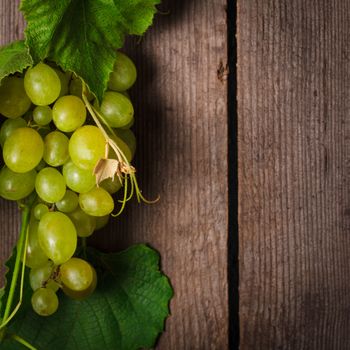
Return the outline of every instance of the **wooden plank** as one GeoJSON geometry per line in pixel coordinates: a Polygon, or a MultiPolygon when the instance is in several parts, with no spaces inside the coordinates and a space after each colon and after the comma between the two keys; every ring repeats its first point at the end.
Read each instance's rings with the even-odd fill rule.
{"type": "MultiPolygon", "coordinates": [[[[131,204],[123,215],[107,228],[105,232],[96,234],[92,243],[104,250],[117,250],[139,242],[146,242],[160,251],[162,256],[162,268],[170,277],[175,290],[175,296],[171,304],[172,315],[166,323],[166,332],[160,339],[158,349],[181,349],[185,350],[226,349],[228,345],[227,272],[227,236],[228,232],[227,193],[227,106],[225,72],[227,57],[225,0],[213,0],[173,1],[168,0],[163,3],[162,10],[169,15],[158,15],[153,28],[140,43],[130,39],[126,50],[136,62],[140,76],[132,95],[136,108],[136,134],[139,142],[136,160],[141,186],[146,196],[151,197],[161,196],[160,203],[151,206],[131,204]]],[[[8,254],[17,228],[17,217],[8,217],[9,209],[2,202],[0,235],[1,239],[1,258],[8,254]]],[[[6,42],[14,38],[15,24],[18,20],[15,3],[1,0],[1,41],[6,42]]],[[[19,33],[23,28],[18,23],[19,33]]]]}
{"type": "Polygon", "coordinates": [[[350,349],[349,331],[350,277],[350,168],[350,73],[349,68],[350,46],[350,1],[346,0],[259,0],[238,0],[238,111],[239,186],[240,296],[241,349],[350,349]]]}
{"type": "MultiPolygon", "coordinates": [[[[2,286],[4,270],[4,262],[11,253],[17,239],[20,225],[20,216],[18,210],[17,204],[9,201],[6,201],[0,198],[0,284],[2,286]]],[[[21,39],[23,36],[24,21],[18,10],[17,10],[20,0],[11,1],[0,0],[0,46],[15,40],[21,39]]]]}
{"type": "Polygon", "coordinates": [[[160,203],[154,206],[134,205],[128,208],[127,214],[98,241],[99,246],[106,249],[110,246],[125,247],[136,242],[148,242],[162,253],[162,268],[170,277],[175,290],[175,296],[171,306],[172,317],[167,322],[166,332],[160,340],[159,349],[205,350],[226,349],[228,341],[227,280],[227,236],[228,230],[227,191],[227,113],[226,82],[218,80],[217,71],[222,63],[226,65],[226,14],[223,0],[168,1],[163,2],[162,10],[170,15],[158,16],[155,25],[139,45],[130,42],[127,50],[136,61],[140,74],[133,96],[137,111],[136,135],[139,143],[136,160],[144,193],[150,197],[160,194],[160,203]]]}

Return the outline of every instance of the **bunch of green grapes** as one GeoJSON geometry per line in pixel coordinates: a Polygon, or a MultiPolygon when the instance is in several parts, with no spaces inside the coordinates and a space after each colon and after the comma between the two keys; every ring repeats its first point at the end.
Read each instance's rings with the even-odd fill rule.
{"type": "MultiPolygon", "coordinates": [[[[0,113],[6,118],[1,127],[0,136],[4,165],[0,172],[0,195],[7,200],[21,201],[33,193],[37,194],[36,201],[32,208],[28,232],[28,242],[25,263],[30,269],[30,284],[33,290],[32,303],[33,308],[39,315],[46,316],[53,314],[58,308],[57,290],[61,290],[68,296],[75,299],[85,298],[93,292],[97,283],[96,271],[91,264],[75,255],[80,239],[84,239],[106,225],[115,205],[112,195],[123,186],[119,177],[106,179],[97,185],[94,169],[99,160],[106,157],[106,139],[100,128],[95,125],[82,98],[83,86],[81,79],[68,72],[64,72],[57,67],[44,63],[40,63],[30,68],[21,76],[17,75],[9,76],[2,81],[0,88],[0,113]]],[[[132,61],[124,54],[118,52],[116,62],[108,84],[108,89],[100,104],[93,101],[94,97],[91,93],[87,97],[104,118],[104,122],[113,130],[113,139],[130,163],[133,157],[136,145],[135,136],[130,129],[134,120],[134,110],[127,91],[136,81],[136,68],[132,61]]],[[[107,156],[112,159],[115,154],[107,149],[107,156]]]]}

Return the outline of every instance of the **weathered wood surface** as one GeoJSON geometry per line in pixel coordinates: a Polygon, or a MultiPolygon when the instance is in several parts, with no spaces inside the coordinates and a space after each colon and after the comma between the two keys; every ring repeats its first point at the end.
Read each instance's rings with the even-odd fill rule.
{"type": "MultiPolygon", "coordinates": [[[[20,217],[16,203],[14,203],[0,199],[0,274],[0,285],[2,285],[3,280],[4,268],[3,266],[4,262],[11,253],[16,242],[20,226],[20,217]]],[[[14,40],[17,40],[23,37],[24,21],[17,8],[19,1],[0,0],[0,45],[4,45],[14,40]]]]}
{"type": "Polygon", "coordinates": [[[350,0],[259,0],[238,0],[238,105],[239,191],[240,305],[241,349],[333,349],[350,349],[350,173],[350,0]]]}
{"type": "MultiPolygon", "coordinates": [[[[160,339],[157,349],[210,350],[228,348],[227,263],[228,210],[227,203],[227,105],[225,71],[219,68],[225,67],[227,61],[225,0],[206,0],[176,1],[167,0],[163,4],[161,9],[169,15],[158,15],[154,26],[138,45],[135,40],[128,43],[127,51],[136,62],[139,72],[139,79],[132,95],[136,105],[136,130],[138,145],[136,164],[144,193],[150,197],[161,196],[160,203],[150,206],[132,204],[117,222],[110,225],[105,232],[94,238],[94,244],[105,250],[123,249],[133,243],[146,242],[161,252],[163,269],[170,277],[175,290],[175,296],[171,304],[172,315],[167,321],[165,334],[160,339]]],[[[2,44],[22,36],[23,23],[16,8],[18,1],[0,0],[0,40],[2,44]]],[[[15,206],[2,201],[0,215],[0,260],[5,259],[14,243],[19,220],[15,206]]]]}

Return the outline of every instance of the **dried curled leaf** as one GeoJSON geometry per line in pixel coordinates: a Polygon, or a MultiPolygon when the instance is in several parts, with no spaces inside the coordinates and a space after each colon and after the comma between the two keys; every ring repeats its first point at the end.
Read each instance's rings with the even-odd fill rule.
{"type": "Polygon", "coordinates": [[[114,159],[100,159],[96,165],[93,171],[93,173],[96,177],[96,184],[98,185],[103,181],[106,179],[111,178],[114,180],[116,174],[118,177],[120,173],[120,164],[121,164],[118,160],[114,159]]]}

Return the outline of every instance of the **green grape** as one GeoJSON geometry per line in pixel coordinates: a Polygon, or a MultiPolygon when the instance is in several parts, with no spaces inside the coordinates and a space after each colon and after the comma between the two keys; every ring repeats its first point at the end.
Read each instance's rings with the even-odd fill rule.
{"type": "Polygon", "coordinates": [[[18,118],[14,119],[7,119],[2,125],[0,131],[0,143],[2,147],[3,147],[6,140],[13,131],[19,128],[22,128],[27,126],[27,122],[22,118],[18,118]]]}
{"type": "Polygon", "coordinates": [[[72,73],[68,71],[67,72],[63,72],[58,68],[54,68],[54,70],[58,76],[60,80],[61,85],[61,89],[59,97],[61,97],[67,95],[69,92],[69,86],[72,75],[72,73]]]}
{"type": "Polygon", "coordinates": [[[99,230],[106,226],[107,225],[109,221],[110,215],[106,215],[106,216],[99,217],[95,217],[96,219],[96,225],[95,230],[99,230]]]}
{"type": "Polygon", "coordinates": [[[64,134],[58,131],[53,131],[46,136],[44,140],[44,151],[43,158],[48,165],[55,167],[60,166],[67,162],[69,158],[69,154],[68,147],[69,141],[68,137],[64,134]]]}
{"type": "Polygon", "coordinates": [[[106,121],[111,127],[120,128],[127,126],[131,122],[133,118],[134,113],[134,109],[132,104],[130,100],[121,93],[110,91],[108,91],[104,94],[102,102],[100,106],[100,110],[104,117],[106,121]]]}
{"type": "Polygon", "coordinates": [[[33,211],[34,217],[38,220],[40,220],[43,216],[44,215],[49,212],[49,210],[48,206],[42,203],[38,203],[34,208],[33,211]]]}
{"type": "Polygon", "coordinates": [[[133,158],[134,155],[136,150],[136,138],[132,130],[128,129],[116,129],[114,130],[117,136],[123,141],[124,141],[130,150],[133,158]]]}
{"type": "Polygon", "coordinates": [[[89,215],[94,216],[104,216],[109,214],[113,211],[114,207],[114,203],[113,199],[109,193],[104,189],[100,187],[95,187],[90,191],[86,193],[79,195],[79,202],[81,209],[89,215]]]}
{"type": "Polygon", "coordinates": [[[77,233],[78,237],[87,237],[93,234],[94,231],[96,226],[96,217],[91,216],[87,214],[79,207],[77,207],[74,211],[68,214],[69,218],[71,219],[75,226],[77,233]]]}
{"type": "Polygon", "coordinates": [[[135,82],[137,77],[137,73],[136,68],[134,64],[130,58],[121,52],[117,52],[116,59],[113,71],[110,75],[108,84],[108,88],[115,91],[123,92],[129,89],[135,82]]]}
{"type": "Polygon", "coordinates": [[[61,200],[65,194],[66,190],[66,184],[64,178],[58,170],[53,168],[48,167],[41,170],[37,175],[35,183],[35,188],[38,195],[44,201],[49,203],[53,203],[57,202],[61,200]]]}
{"type": "Polygon", "coordinates": [[[38,239],[40,246],[46,255],[53,261],[55,265],[59,265],[69,260],[73,255],[77,246],[77,237],[76,230],[74,225],[67,215],[60,212],[49,212],[43,216],[39,223],[38,230],[38,239]]]}
{"type": "Polygon", "coordinates": [[[29,68],[25,74],[24,81],[24,85],[26,93],[34,104],[40,106],[50,105],[52,103],[58,98],[61,90],[61,85],[60,80],[54,69],[47,65],[43,63],[38,63],[34,68],[29,68]]]}
{"type": "Polygon", "coordinates": [[[57,128],[62,131],[67,132],[72,132],[84,124],[86,117],[86,109],[83,101],[79,98],[73,95],[70,95],[61,97],[57,100],[53,107],[53,121],[57,128]]]}
{"type": "Polygon", "coordinates": [[[23,78],[12,76],[4,78],[1,82],[0,89],[0,113],[8,118],[16,118],[20,117],[26,113],[29,109],[31,105],[31,102],[25,91],[24,86],[24,82],[23,78]]]}
{"type": "Polygon", "coordinates": [[[93,170],[99,160],[104,157],[105,153],[106,141],[101,131],[95,126],[89,125],[85,125],[74,132],[70,139],[69,144],[69,152],[71,159],[78,167],[89,170],[93,170]]]}
{"type": "Polygon", "coordinates": [[[73,78],[70,83],[69,88],[69,93],[80,98],[82,98],[82,81],[79,79],[81,78],[73,78]]]}
{"type": "Polygon", "coordinates": [[[68,288],[73,291],[85,291],[90,287],[93,282],[94,277],[93,268],[89,263],[82,259],[78,258],[72,258],[60,266],[60,279],[63,284],[68,288]]]}
{"type": "Polygon", "coordinates": [[[49,316],[53,314],[57,311],[59,303],[58,298],[56,294],[52,289],[48,288],[39,288],[34,292],[32,297],[31,299],[31,303],[34,311],[41,316],[49,316]]]}
{"type": "Polygon", "coordinates": [[[67,187],[76,192],[80,193],[84,193],[89,191],[95,186],[96,182],[96,178],[93,174],[91,170],[86,170],[82,169],[75,165],[72,161],[68,161],[63,167],[63,175],[65,179],[67,187]]]}
{"type": "Polygon", "coordinates": [[[122,184],[118,176],[114,176],[116,177],[114,179],[110,178],[108,178],[102,181],[99,185],[101,187],[105,189],[108,193],[113,194],[117,192],[122,188],[122,184]]]}
{"type": "Polygon", "coordinates": [[[78,206],[78,198],[77,194],[69,190],[67,190],[63,198],[59,201],[55,203],[56,206],[58,210],[65,213],[69,213],[75,210],[78,206]]]}
{"type": "Polygon", "coordinates": [[[59,285],[52,278],[51,280],[51,276],[54,270],[54,266],[52,262],[48,260],[45,264],[37,268],[31,269],[29,275],[29,279],[31,288],[35,291],[40,288],[45,287],[51,289],[55,292],[59,289],[59,285]]]}
{"type": "Polygon", "coordinates": [[[27,127],[19,128],[13,131],[8,137],[5,142],[3,150],[4,163],[14,172],[23,173],[28,172],[36,167],[39,163],[43,156],[44,148],[44,144],[42,139],[38,132],[33,129],[27,127]]]}
{"type": "MultiPolygon", "coordinates": [[[[128,161],[130,163],[133,157],[133,153],[129,147],[120,137],[116,136],[112,136],[112,138],[115,142],[119,148],[123,153],[128,161]]],[[[114,159],[116,158],[116,154],[114,150],[113,149],[109,149],[109,157],[114,159]]]]}
{"type": "Polygon", "coordinates": [[[33,111],[33,118],[35,122],[39,125],[44,126],[49,124],[52,120],[52,109],[48,106],[37,106],[33,111]]]}
{"type": "Polygon", "coordinates": [[[26,266],[32,268],[36,268],[41,266],[47,263],[48,259],[47,255],[43,251],[40,246],[38,240],[38,231],[39,221],[35,220],[32,216],[30,219],[28,233],[28,244],[26,252],[26,266]]]}
{"type": "Polygon", "coordinates": [[[123,129],[121,130],[130,129],[132,127],[133,127],[135,121],[134,116],[131,121],[129,121],[131,122],[121,128],[118,130],[123,129]]]}
{"type": "Polygon", "coordinates": [[[19,200],[24,198],[28,196],[34,189],[35,185],[36,171],[34,170],[24,173],[16,173],[11,170],[5,166],[1,169],[0,174],[0,196],[6,199],[11,200],[19,200]]]}
{"type": "Polygon", "coordinates": [[[93,279],[91,285],[86,289],[82,291],[77,291],[70,289],[66,286],[63,283],[62,288],[64,293],[71,298],[75,300],[81,300],[85,299],[91,295],[95,290],[97,285],[97,274],[94,268],[92,267],[91,266],[93,273],[93,279]]]}
{"type": "MultiPolygon", "coordinates": [[[[73,78],[70,83],[69,90],[70,94],[73,95],[78,96],[76,97],[82,98],[82,82],[80,78],[73,78]]],[[[94,95],[88,89],[88,92],[87,97],[89,101],[92,101],[94,99],[94,95]]]]}

